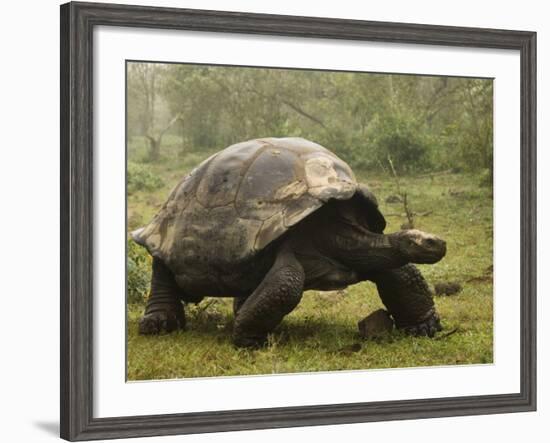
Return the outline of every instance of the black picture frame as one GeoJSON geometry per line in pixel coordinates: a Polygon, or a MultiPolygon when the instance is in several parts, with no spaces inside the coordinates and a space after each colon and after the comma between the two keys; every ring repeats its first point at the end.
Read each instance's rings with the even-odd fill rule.
{"type": "Polygon", "coordinates": [[[536,33],[532,32],[334,19],[90,3],[68,3],[61,6],[61,258],[61,362],[61,437],[70,441],[243,430],[438,417],[532,411],[536,410],[536,33]],[[322,38],[517,50],[520,54],[521,74],[521,283],[520,299],[521,307],[521,384],[520,393],[476,396],[259,409],[102,418],[93,418],[93,237],[93,155],[92,132],[93,104],[92,80],[93,28],[99,25],[146,28],[225,32],[308,38],[322,38]]]}

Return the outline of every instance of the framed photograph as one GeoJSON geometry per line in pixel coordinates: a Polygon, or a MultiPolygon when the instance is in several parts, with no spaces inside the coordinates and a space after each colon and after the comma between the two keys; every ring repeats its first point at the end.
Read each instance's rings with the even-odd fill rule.
{"type": "Polygon", "coordinates": [[[68,3],[61,6],[61,437],[70,441],[530,411],[536,410],[536,34],[532,32],[88,3],[68,3]]]}

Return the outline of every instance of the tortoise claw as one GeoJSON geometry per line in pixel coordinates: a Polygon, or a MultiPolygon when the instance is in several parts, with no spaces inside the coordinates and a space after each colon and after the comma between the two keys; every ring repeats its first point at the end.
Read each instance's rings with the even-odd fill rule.
{"type": "Polygon", "coordinates": [[[436,333],[443,329],[440,322],[440,318],[438,314],[434,311],[428,318],[419,323],[415,325],[410,325],[399,327],[398,328],[404,331],[407,335],[434,337],[436,333]]]}
{"type": "Polygon", "coordinates": [[[185,319],[183,316],[171,311],[162,310],[147,314],[146,314],[139,320],[139,335],[158,335],[164,333],[168,333],[185,328],[185,319]]]}

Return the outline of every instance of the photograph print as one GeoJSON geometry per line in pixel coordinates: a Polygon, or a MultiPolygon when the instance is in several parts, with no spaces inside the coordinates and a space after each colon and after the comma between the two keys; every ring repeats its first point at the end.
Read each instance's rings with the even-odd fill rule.
{"type": "Polygon", "coordinates": [[[130,61],[126,61],[127,339],[127,381],[482,364],[493,363],[493,78],[483,78],[130,61]]]}

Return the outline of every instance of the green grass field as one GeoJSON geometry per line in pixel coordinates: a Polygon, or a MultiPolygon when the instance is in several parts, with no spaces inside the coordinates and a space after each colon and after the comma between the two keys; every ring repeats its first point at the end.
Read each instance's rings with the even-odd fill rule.
{"type": "MultiPolygon", "coordinates": [[[[270,337],[269,347],[255,351],[236,349],[231,342],[232,322],[232,299],[207,298],[198,305],[186,306],[187,330],[163,336],[138,336],[137,323],[144,310],[144,303],[128,304],[128,380],[137,380],[343,370],[490,363],[493,359],[492,196],[491,188],[480,186],[480,176],[461,174],[439,175],[401,178],[401,187],[407,191],[411,209],[420,215],[415,218],[415,227],[441,236],[447,241],[448,255],[436,265],[419,265],[429,283],[456,281],[464,287],[458,295],[436,297],[435,301],[444,329],[435,339],[406,336],[397,332],[376,340],[363,341],[358,335],[357,322],[373,311],[383,307],[372,283],[364,282],[340,291],[327,292],[309,291],[305,293],[302,302],[283,322],[270,337]]],[[[128,197],[128,224],[129,230],[147,222],[164,201],[170,189],[191,169],[212,152],[177,154],[178,145],[168,136],[163,151],[171,159],[143,166],[163,181],[152,191],[134,190],[128,197]]],[[[377,197],[388,222],[387,232],[396,231],[406,221],[402,203],[385,203],[387,197],[396,193],[395,181],[381,171],[376,175],[355,171],[358,179],[368,184],[377,197]]],[[[145,155],[143,140],[131,140],[129,148],[129,162],[139,162],[145,155]]]]}

